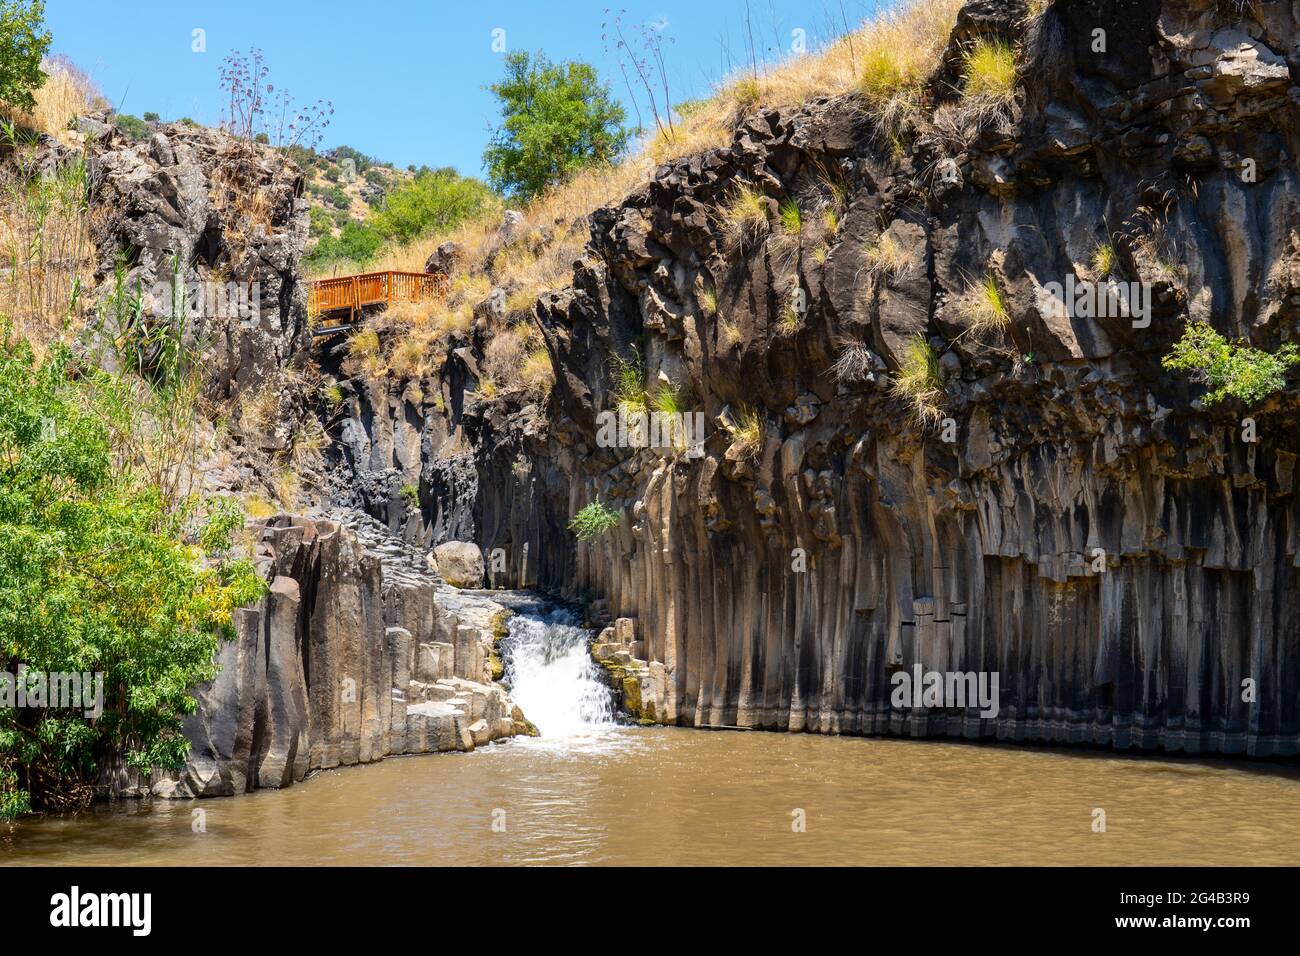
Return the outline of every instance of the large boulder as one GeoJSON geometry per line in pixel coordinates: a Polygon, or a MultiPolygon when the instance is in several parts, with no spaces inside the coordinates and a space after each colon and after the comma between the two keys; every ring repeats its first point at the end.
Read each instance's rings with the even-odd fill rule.
{"type": "Polygon", "coordinates": [[[451,541],[439,545],[433,550],[439,573],[446,582],[457,588],[479,588],[483,586],[484,576],[484,562],[481,550],[473,542],[451,541]]]}

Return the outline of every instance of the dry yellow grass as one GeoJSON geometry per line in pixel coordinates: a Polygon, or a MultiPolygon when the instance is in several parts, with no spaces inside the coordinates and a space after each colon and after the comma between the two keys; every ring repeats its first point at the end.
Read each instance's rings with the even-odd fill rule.
{"type": "Polygon", "coordinates": [[[47,79],[33,94],[36,104],[32,112],[5,110],[6,116],[20,125],[54,136],[66,143],[70,142],[67,133],[69,126],[76,117],[107,106],[105,99],[87,75],[64,57],[55,57],[44,60],[41,67],[47,79]]]}
{"type": "Polygon", "coordinates": [[[415,334],[408,334],[396,340],[388,356],[387,367],[391,374],[399,378],[412,378],[421,376],[425,369],[425,360],[428,350],[422,336],[415,334]]]}
{"type": "Polygon", "coordinates": [[[520,370],[527,354],[525,336],[516,328],[510,328],[496,335],[487,344],[484,355],[483,370],[487,380],[500,387],[508,388],[519,381],[520,370]]]}
{"type": "Polygon", "coordinates": [[[916,264],[914,251],[904,247],[891,234],[883,233],[877,242],[868,248],[866,255],[871,272],[875,274],[895,278],[907,275],[916,264]]]}
{"type": "Polygon", "coordinates": [[[251,518],[257,520],[266,519],[274,516],[282,510],[274,503],[258,495],[250,495],[244,498],[244,511],[251,518]]]}
{"type": "Polygon", "coordinates": [[[728,319],[723,319],[718,324],[718,329],[719,333],[718,338],[721,345],[725,348],[729,348],[738,344],[741,340],[741,335],[738,326],[732,321],[728,319]]]}
{"type": "Polygon", "coordinates": [[[723,83],[709,99],[676,122],[674,135],[657,134],[646,143],[645,151],[657,164],[729,144],[737,123],[760,106],[771,108],[795,107],[815,97],[860,93],[874,114],[886,121],[915,106],[921,82],[937,65],[963,0],[913,0],[892,11],[882,14],[820,50],[788,59],[755,75],[747,70],[723,83]]]}
{"type": "Polygon", "coordinates": [[[539,347],[530,352],[525,359],[520,372],[521,383],[528,394],[540,401],[549,395],[555,379],[554,371],[549,353],[545,347],[539,347]]]}

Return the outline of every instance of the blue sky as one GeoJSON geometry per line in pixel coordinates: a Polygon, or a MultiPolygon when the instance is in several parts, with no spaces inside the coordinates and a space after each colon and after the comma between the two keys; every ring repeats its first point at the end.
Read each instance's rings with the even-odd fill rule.
{"type": "Polygon", "coordinates": [[[730,65],[737,68],[748,56],[750,29],[761,61],[788,54],[794,29],[804,30],[809,48],[888,2],[868,0],[749,0],[749,29],[744,0],[626,0],[622,4],[576,0],[554,3],[490,0],[352,0],[226,0],[46,0],[46,21],[54,36],[52,52],[66,54],[93,77],[111,102],[127,113],[158,112],[165,120],[188,116],[208,125],[218,121],[221,98],[217,71],[228,52],[261,48],[274,81],[301,101],[332,100],[335,112],[321,148],[346,144],[395,165],[455,166],[464,174],[481,174],[481,154],[495,117],[494,100],[485,88],[502,74],[502,54],[493,50],[494,29],[509,49],[543,50],[553,59],[582,59],[595,65],[625,106],[630,100],[612,51],[607,54],[601,34],[606,9],[623,10],[625,29],[651,23],[663,38],[673,102],[705,94],[730,65]],[[207,52],[194,52],[194,30],[202,30],[207,52]]]}

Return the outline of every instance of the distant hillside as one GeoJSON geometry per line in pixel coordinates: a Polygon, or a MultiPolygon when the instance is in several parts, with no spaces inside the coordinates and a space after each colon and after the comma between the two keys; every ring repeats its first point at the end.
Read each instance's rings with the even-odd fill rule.
{"type": "Polygon", "coordinates": [[[291,157],[303,168],[306,178],[304,196],[308,203],[310,220],[310,239],[307,251],[309,259],[337,258],[336,256],[312,255],[329,251],[321,248],[322,241],[334,251],[345,241],[344,230],[351,224],[368,225],[376,211],[382,207],[385,197],[401,184],[413,178],[415,169],[401,170],[366,155],[348,146],[340,146],[320,152],[306,149],[290,149],[291,157]]]}

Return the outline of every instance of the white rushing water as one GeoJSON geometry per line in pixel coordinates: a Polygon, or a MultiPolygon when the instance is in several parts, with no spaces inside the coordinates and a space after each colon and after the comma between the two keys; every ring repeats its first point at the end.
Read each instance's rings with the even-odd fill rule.
{"type": "Polygon", "coordinates": [[[506,670],[505,679],[512,698],[546,738],[578,736],[615,725],[611,690],[602,682],[598,665],[591,659],[588,649],[588,632],[577,626],[577,615],[565,609],[555,609],[542,616],[516,614],[508,620],[509,636],[504,643],[506,670]]]}

